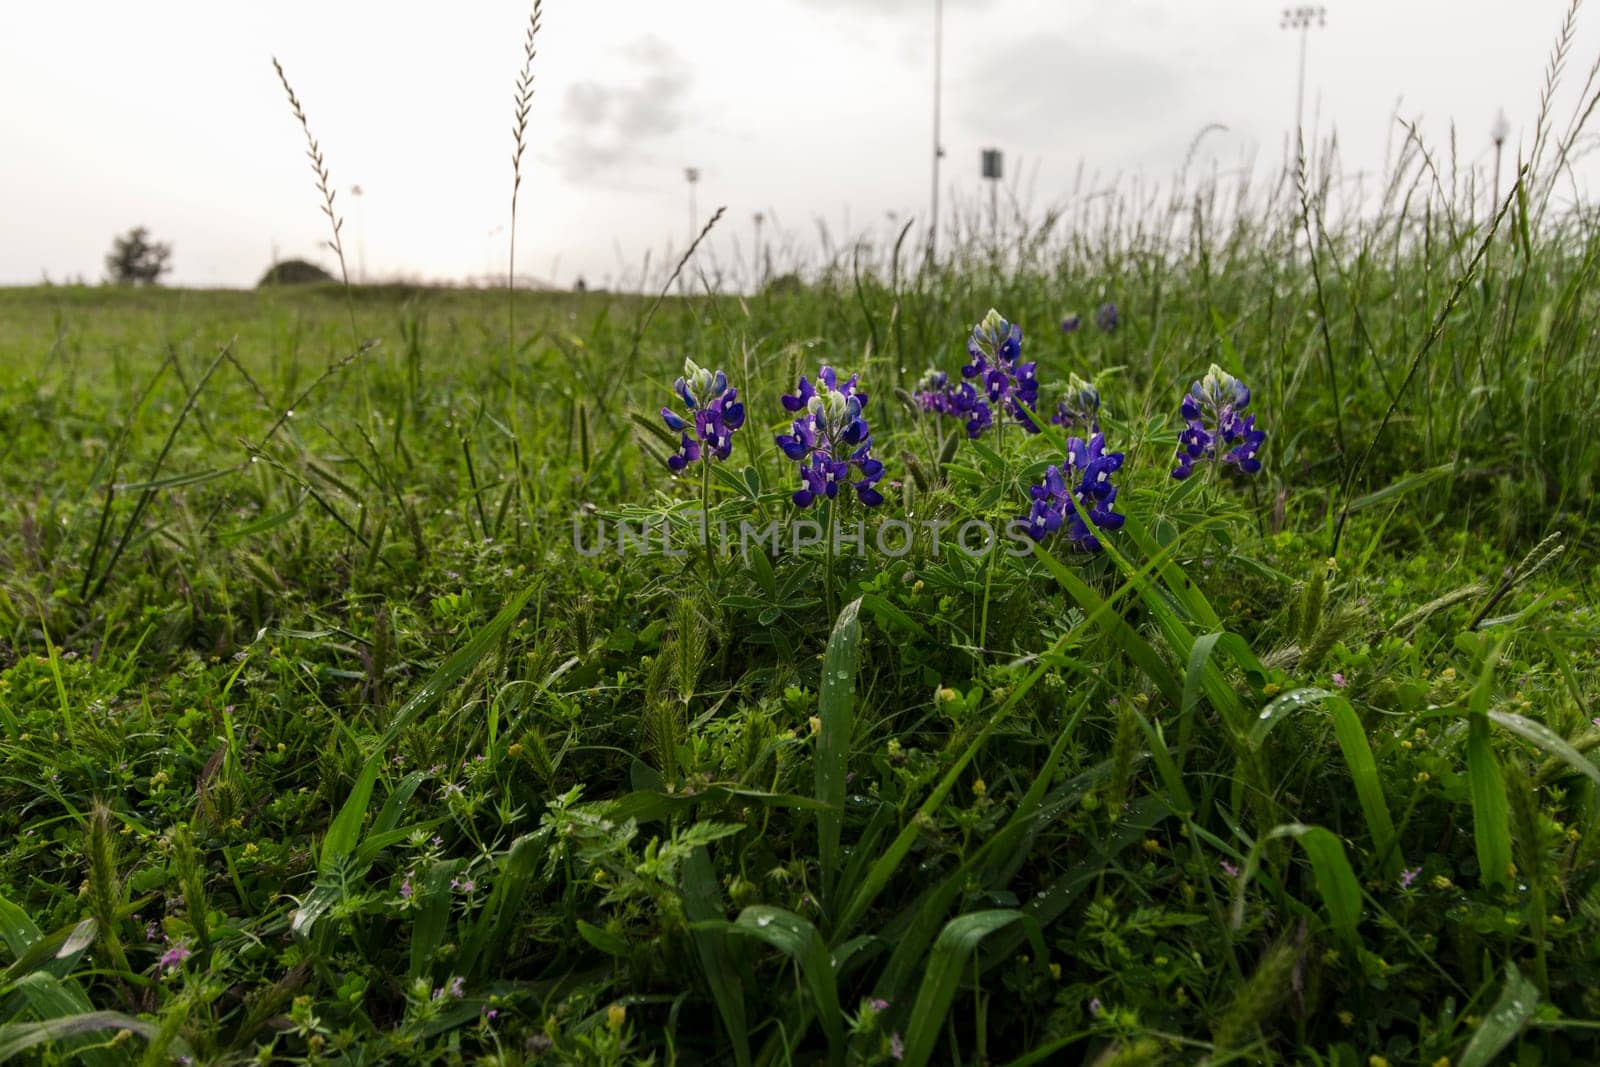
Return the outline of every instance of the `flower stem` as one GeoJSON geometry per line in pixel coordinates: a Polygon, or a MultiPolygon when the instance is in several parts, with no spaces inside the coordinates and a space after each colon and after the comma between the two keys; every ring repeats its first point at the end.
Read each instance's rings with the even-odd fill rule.
{"type": "Polygon", "coordinates": [[[709,583],[716,569],[715,556],[711,546],[710,531],[710,512],[709,508],[710,492],[710,464],[713,458],[708,454],[702,457],[701,504],[701,539],[706,558],[707,569],[705,578],[709,583]]]}
{"type": "Polygon", "coordinates": [[[827,500],[827,513],[825,527],[825,563],[824,582],[826,611],[830,621],[834,616],[834,588],[835,534],[834,527],[836,512],[836,499],[830,496],[827,500]]]}

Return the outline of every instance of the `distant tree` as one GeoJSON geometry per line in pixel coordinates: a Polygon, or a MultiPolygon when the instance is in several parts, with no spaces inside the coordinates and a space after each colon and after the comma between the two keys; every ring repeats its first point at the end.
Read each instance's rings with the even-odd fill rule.
{"type": "Polygon", "coordinates": [[[145,227],[139,226],[114,239],[112,249],[105,259],[108,279],[116,285],[153,285],[158,283],[160,276],[170,270],[171,246],[165,243],[152,242],[145,227]]]}
{"type": "Polygon", "coordinates": [[[265,272],[258,283],[258,287],[278,285],[309,284],[332,282],[333,278],[328,272],[319,266],[301,259],[290,259],[275,263],[265,272]]]}

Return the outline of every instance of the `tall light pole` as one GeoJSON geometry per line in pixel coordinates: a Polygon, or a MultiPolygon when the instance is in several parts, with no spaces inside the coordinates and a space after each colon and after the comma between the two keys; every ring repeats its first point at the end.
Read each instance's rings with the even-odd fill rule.
{"type": "Polygon", "coordinates": [[[762,227],[765,220],[765,213],[757,211],[753,214],[754,232],[754,253],[753,258],[755,262],[758,284],[763,284],[765,280],[765,272],[762,265],[761,244],[761,237],[762,227]]]}
{"type": "Polygon", "coordinates": [[[942,55],[943,0],[935,0],[933,120],[932,141],[931,219],[929,235],[928,258],[930,265],[935,261],[939,214],[940,162],[944,154],[941,139],[942,55]]]}
{"type": "Polygon", "coordinates": [[[367,279],[364,234],[364,212],[360,206],[364,191],[360,184],[351,185],[350,193],[356,204],[357,232],[358,262],[358,277],[361,283],[365,283],[367,279]]]}
{"type": "Polygon", "coordinates": [[[1297,182],[1303,178],[1304,158],[1305,153],[1303,139],[1303,108],[1308,34],[1313,25],[1319,28],[1326,26],[1326,8],[1319,5],[1300,5],[1283,9],[1280,29],[1299,31],[1299,59],[1295,130],[1296,134],[1296,176],[1297,182]]]}
{"type": "Polygon", "coordinates": [[[1498,212],[1500,200],[1499,192],[1503,146],[1509,132],[1509,122],[1502,108],[1498,113],[1491,127],[1491,136],[1495,149],[1493,189],[1494,193],[1490,209],[1491,218],[1498,212]]]}
{"type": "Polygon", "coordinates": [[[700,177],[700,170],[695,167],[686,167],[684,172],[689,192],[689,240],[692,245],[697,232],[698,218],[696,206],[696,186],[700,177]]]}

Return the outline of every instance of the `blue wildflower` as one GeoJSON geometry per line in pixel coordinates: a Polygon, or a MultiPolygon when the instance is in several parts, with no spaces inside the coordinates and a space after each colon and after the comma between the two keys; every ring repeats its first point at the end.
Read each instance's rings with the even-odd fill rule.
{"type": "Polygon", "coordinates": [[[791,497],[797,506],[808,507],[820,497],[834,499],[841,484],[851,486],[864,506],[877,506],[885,499],[874,487],[884,474],[883,464],[872,457],[870,428],[861,413],[869,397],[858,389],[858,376],[853,375],[841,385],[833,368],[822,366],[815,386],[802,375],[796,393],[781,397],[785,409],[798,414],[790,433],[776,435],[776,442],[787,458],[797,462],[802,485],[791,497]]]}
{"type": "Polygon", "coordinates": [[[1098,414],[1100,398],[1096,387],[1074,373],[1069,376],[1067,395],[1058,402],[1056,414],[1051,418],[1051,423],[1071,430],[1080,430],[1092,433],[1099,433],[1098,414]]]}
{"type": "Polygon", "coordinates": [[[681,434],[680,451],[667,459],[667,465],[675,472],[680,472],[703,455],[725,461],[731,451],[732,434],[744,424],[744,406],[737,399],[737,389],[729,387],[726,375],[722,370],[709,371],[686,358],[683,375],[674,382],[674,390],[690,415],[688,420],[664,405],[659,413],[669,429],[681,434]],[[692,427],[695,435],[692,439],[687,431],[692,427]]]}
{"type": "Polygon", "coordinates": [[[1194,382],[1182,401],[1181,413],[1187,427],[1180,433],[1176,452],[1177,466],[1172,472],[1173,478],[1183,480],[1191,474],[1197,460],[1219,461],[1234,466],[1244,473],[1253,474],[1262,469],[1258,454],[1266,436],[1266,431],[1255,429],[1254,416],[1240,414],[1250,404],[1250,389],[1233,376],[1213,363],[1204,377],[1194,382]]]}
{"type": "Polygon", "coordinates": [[[1116,330],[1120,322],[1119,312],[1115,303],[1109,302],[1100,307],[1097,311],[1095,317],[1096,326],[1103,332],[1112,332],[1116,330]]]}
{"type": "Polygon", "coordinates": [[[1029,488],[1033,503],[1024,521],[1026,534],[1037,542],[1065,527],[1070,541],[1076,549],[1090,553],[1102,548],[1094,530],[1113,530],[1122,527],[1124,516],[1113,511],[1117,491],[1110,478],[1123,465],[1124,453],[1106,453],[1104,434],[1096,432],[1087,440],[1075,437],[1068,440],[1065,462],[1047,468],[1043,483],[1029,488]],[[1074,498],[1088,516],[1087,524],[1074,503],[1074,498]]]}
{"type": "Polygon", "coordinates": [[[1081,327],[1081,316],[1075,312],[1064,317],[1060,325],[1060,329],[1063,334],[1068,334],[1076,332],[1081,327]]]}
{"type": "Polygon", "coordinates": [[[919,383],[914,398],[923,410],[959,418],[964,422],[969,438],[978,438],[992,424],[992,415],[989,406],[971,382],[952,383],[945,372],[929,369],[919,383]]]}
{"type": "MultiPolygon", "coordinates": [[[[1039,428],[1028,413],[1037,403],[1038,385],[1035,373],[1036,363],[1021,361],[1021,329],[991,309],[982,321],[974,327],[968,342],[969,363],[962,368],[963,377],[972,380],[982,394],[1004,414],[1010,415],[1030,433],[1039,433],[1039,428]]],[[[968,429],[970,437],[981,435],[982,427],[976,431],[969,420],[968,429]]],[[[986,427],[989,420],[986,416],[981,420],[986,427]]]]}

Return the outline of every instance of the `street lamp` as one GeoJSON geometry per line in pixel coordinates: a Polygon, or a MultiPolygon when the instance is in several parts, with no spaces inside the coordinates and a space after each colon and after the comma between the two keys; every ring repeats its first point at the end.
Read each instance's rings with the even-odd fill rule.
{"type": "Polygon", "coordinates": [[[695,167],[686,167],[684,172],[689,191],[689,216],[690,220],[689,239],[692,244],[695,237],[698,220],[696,205],[696,186],[700,178],[700,170],[695,167]]]}
{"type": "Polygon", "coordinates": [[[996,250],[999,246],[998,233],[998,204],[997,193],[999,184],[1003,174],[1003,156],[1001,150],[993,148],[982,149],[981,158],[981,176],[990,183],[991,195],[991,215],[992,237],[996,250]]]}
{"type": "Polygon", "coordinates": [[[364,236],[364,213],[361,209],[360,202],[364,194],[363,187],[359,184],[353,184],[350,189],[350,193],[356,204],[358,263],[358,278],[364,285],[367,279],[364,236]]]}
{"type": "Polygon", "coordinates": [[[1281,29],[1298,31],[1300,36],[1298,82],[1296,109],[1296,173],[1297,181],[1302,178],[1304,165],[1303,124],[1303,108],[1308,32],[1313,25],[1321,28],[1326,26],[1326,8],[1319,5],[1301,5],[1282,9],[1281,29]]]}
{"type": "Polygon", "coordinates": [[[762,266],[761,251],[761,237],[762,227],[765,220],[765,214],[759,211],[754,213],[753,218],[755,239],[754,240],[754,258],[759,285],[765,282],[765,272],[762,266]]]}
{"type": "Polygon", "coordinates": [[[1495,148],[1494,179],[1493,183],[1494,195],[1491,207],[1491,216],[1498,212],[1500,200],[1500,180],[1503,145],[1509,133],[1509,122],[1502,108],[1498,113],[1491,127],[1491,137],[1495,148]]]}

